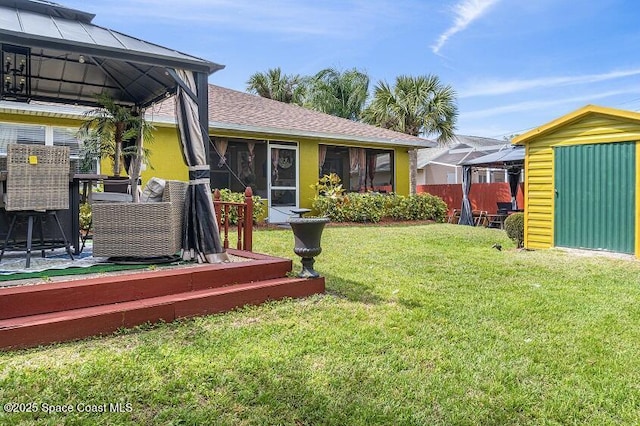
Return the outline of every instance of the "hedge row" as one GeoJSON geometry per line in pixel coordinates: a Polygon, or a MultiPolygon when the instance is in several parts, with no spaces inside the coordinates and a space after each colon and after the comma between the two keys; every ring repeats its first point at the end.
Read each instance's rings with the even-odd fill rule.
{"type": "Polygon", "coordinates": [[[376,223],[385,218],[391,218],[395,220],[432,220],[438,222],[443,222],[448,210],[447,205],[440,198],[426,193],[408,196],[394,194],[360,193],[350,193],[345,195],[335,196],[318,195],[314,198],[313,207],[316,214],[328,217],[335,222],[367,222],[376,223]]]}

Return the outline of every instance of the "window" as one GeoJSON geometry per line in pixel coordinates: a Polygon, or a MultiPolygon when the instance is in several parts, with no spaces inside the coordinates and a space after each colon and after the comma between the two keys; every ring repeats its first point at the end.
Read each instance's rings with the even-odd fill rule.
{"type": "Polygon", "coordinates": [[[33,144],[39,144],[44,145],[46,138],[46,128],[42,125],[35,125],[11,123],[0,123],[0,154],[7,154],[7,145],[12,143],[33,144]]]}
{"type": "Polygon", "coordinates": [[[78,139],[77,135],[78,129],[70,128],[57,127],[53,127],[52,140],[52,144],[58,146],[68,146],[70,149],[70,154],[72,158],[78,158],[80,154],[81,141],[78,139]]]}
{"type": "MultiPolygon", "coordinates": [[[[7,151],[7,145],[13,143],[45,145],[68,146],[70,149],[71,164],[72,170],[78,170],[79,166],[81,143],[77,136],[77,128],[62,127],[28,124],[0,122],[0,156],[6,155],[7,151]]],[[[98,160],[96,160],[86,172],[97,172],[98,168],[98,160]]]]}
{"type": "Polygon", "coordinates": [[[492,180],[491,178],[491,183],[503,183],[508,181],[505,177],[506,171],[503,169],[495,169],[491,171],[492,180]]]}
{"type": "Polygon", "coordinates": [[[364,148],[353,148],[337,146],[319,145],[320,172],[319,177],[332,173],[336,174],[340,177],[343,187],[355,192],[375,191],[384,192],[392,192],[394,187],[394,152],[390,150],[383,150],[364,148]]]}
{"type": "Polygon", "coordinates": [[[216,137],[210,151],[210,158],[212,181],[212,188],[229,189],[234,192],[243,192],[246,186],[250,186],[254,194],[266,198],[267,194],[267,145],[265,141],[257,140],[225,139],[226,144],[220,144],[220,139],[216,137]],[[219,155],[223,152],[223,158],[219,155]]]}

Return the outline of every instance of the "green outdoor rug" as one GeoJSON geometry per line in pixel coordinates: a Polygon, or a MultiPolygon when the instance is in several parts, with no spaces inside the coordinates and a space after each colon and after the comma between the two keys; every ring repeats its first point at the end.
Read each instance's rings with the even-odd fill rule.
{"type": "Polygon", "coordinates": [[[176,264],[167,260],[155,262],[143,262],[127,261],[123,259],[119,262],[112,262],[106,258],[93,257],[90,243],[79,255],[75,255],[72,261],[63,249],[49,250],[45,252],[46,257],[42,259],[40,251],[33,252],[31,258],[31,268],[25,268],[26,252],[6,252],[0,264],[0,282],[15,281],[37,278],[43,278],[59,276],[103,273],[126,270],[135,270],[159,267],[163,265],[176,264]]]}

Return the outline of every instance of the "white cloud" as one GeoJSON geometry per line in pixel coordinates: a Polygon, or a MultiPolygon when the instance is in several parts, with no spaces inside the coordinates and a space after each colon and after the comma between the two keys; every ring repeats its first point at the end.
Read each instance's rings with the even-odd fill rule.
{"type": "Polygon", "coordinates": [[[500,0],[463,0],[454,6],[455,19],[453,25],[442,34],[440,36],[435,44],[431,46],[432,50],[435,54],[438,54],[440,50],[448,40],[453,35],[466,29],[468,25],[482,16],[488,9],[490,7],[500,0]]]}
{"type": "MultiPolygon", "coordinates": [[[[329,6],[323,2],[302,2],[295,0],[274,0],[267,2],[257,2],[253,0],[182,0],[177,8],[176,3],[163,0],[130,0],[126,5],[121,5],[121,0],[104,0],[98,8],[106,15],[125,17],[129,19],[137,18],[146,22],[154,20],[169,24],[179,22],[182,27],[185,22],[194,25],[209,25],[216,29],[227,28],[234,31],[241,29],[246,31],[300,35],[347,36],[357,35],[359,31],[354,31],[354,23],[357,23],[360,30],[372,30],[379,23],[390,17],[397,17],[398,12],[394,10],[391,3],[385,0],[374,0],[368,1],[352,0],[336,3],[340,6],[329,6]]],[[[98,19],[104,14],[98,12],[98,19]]]]}
{"type": "Polygon", "coordinates": [[[479,110],[461,113],[465,120],[470,119],[482,118],[518,112],[537,110],[542,110],[554,107],[559,105],[572,104],[582,104],[589,103],[597,99],[601,99],[619,95],[626,95],[640,92],[640,89],[628,89],[611,91],[599,93],[592,93],[581,96],[548,100],[540,100],[528,101],[479,110]]]}
{"type": "Polygon", "coordinates": [[[459,91],[459,98],[465,98],[479,96],[490,96],[501,95],[535,89],[574,85],[587,84],[640,75],[640,68],[617,71],[612,71],[604,73],[573,76],[548,77],[523,80],[491,80],[479,82],[475,82],[473,86],[459,91]]]}

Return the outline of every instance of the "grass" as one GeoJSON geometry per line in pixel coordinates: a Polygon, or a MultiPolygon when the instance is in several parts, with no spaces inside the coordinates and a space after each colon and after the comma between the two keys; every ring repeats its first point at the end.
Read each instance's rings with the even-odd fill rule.
{"type": "MultiPolygon", "coordinates": [[[[10,353],[0,353],[0,401],[73,406],[72,414],[0,413],[0,424],[108,424],[349,425],[640,424],[640,328],[640,263],[600,257],[579,257],[556,250],[516,251],[501,231],[448,225],[398,227],[330,227],[325,230],[322,252],[315,266],[327,279],[327,294],[300,300],[288,300],[242,309],[226,314],[124,331],[112,336],[10,353]],[[78,404],[101,406],[106,403],[130,403],[130,412],[78,413],[78,404]],[[496,242],[504,246],[503,252],[490,248],[496,242]]],[[[264,230],[255,233],[255,251],[290,257],[293,240],[290,231],[264,230]]]]}

